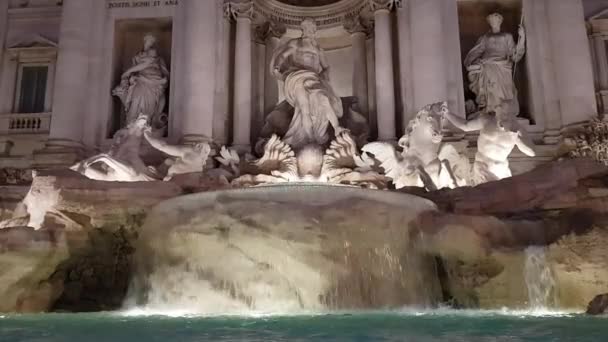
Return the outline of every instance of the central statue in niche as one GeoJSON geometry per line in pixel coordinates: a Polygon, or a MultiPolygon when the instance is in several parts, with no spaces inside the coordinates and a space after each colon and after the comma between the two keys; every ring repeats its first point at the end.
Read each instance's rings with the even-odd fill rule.
{"type": "Polygon", "coordinates": [[[329,67],[323,51],[316,38],[317,25],[313,19],[306,19],[301,24],[302,34],[300,38],[292,39],[277,48],[273,55],[270,67],[273,76],[284,83],[284,92],[287,102],[296,109],[287,132],[283,138],[284,142],[296,149],[308,145],[326,145],[331,138],[329,130],[330,124],[336,136],[345,130],[340,125],[340,120],[344,115],[342,100],[334,92],[329,82],[329,67]]]}

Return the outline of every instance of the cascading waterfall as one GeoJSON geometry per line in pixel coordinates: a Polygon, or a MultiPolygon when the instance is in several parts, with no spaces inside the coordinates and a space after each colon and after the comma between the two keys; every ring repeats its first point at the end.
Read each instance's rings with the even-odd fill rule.
{"type": "Polygon", "coordinates": [[[552,271],[548,264],[546,254],[546,248],[533,246],[526,249],[526,257],[524,271],[525,280],[528,293],[529,303],[529,307],[534,310],[541,310],[553,307],[555,304],[555,282],[552,271]]]}
{"type": "Polygon", "coordinates": [[[184,312],[198,314],[290,313],[335,310],[400,308],[404,306],[431,307],[439,301],[441,294],[433,259],[420,252],[410,230],[417,229],[419,215],[437,210],[431,202],[410,195],[380,192],[355,188],[308,184],[304,185],[287,185],[205,193],[181,197],[162,203],[150,213],[138,239],[135,274],[126,308],[134,307],[153,312],[184,312]]]}

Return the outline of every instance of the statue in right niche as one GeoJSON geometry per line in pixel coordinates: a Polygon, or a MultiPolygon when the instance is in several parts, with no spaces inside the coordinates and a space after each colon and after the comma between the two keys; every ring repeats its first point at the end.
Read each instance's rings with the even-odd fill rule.
{"type": "Polygon", "coordinates": [[[514,81],[514,67],[521,60],[525,53],[525,42],[526,38],[523,26],[519,26],[519,40],[516,45],[512,34],[500,31],[504,20],[502,15],[494,12],[487,17],[491,30],[480,38],[475,46],[468,54],[465,59],[464,64],[468,72],[468,77],[470,84],[469,88],[476,96],[476,101],[478,112],[492,113],[501,107],[503,113],[518,116],[520,109],[517,90],[514,81]]]}

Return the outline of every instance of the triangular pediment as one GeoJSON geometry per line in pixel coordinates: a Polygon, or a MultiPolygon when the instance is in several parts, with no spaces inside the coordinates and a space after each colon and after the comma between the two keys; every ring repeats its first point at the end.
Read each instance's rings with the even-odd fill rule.
{"type": "Polygon", "coordinates": [[[37,48],[57,48],[57,43],[39,34],[31,34],[31,33],[15,37],[9,41],[7,45],[9,49],[37,48]]]}

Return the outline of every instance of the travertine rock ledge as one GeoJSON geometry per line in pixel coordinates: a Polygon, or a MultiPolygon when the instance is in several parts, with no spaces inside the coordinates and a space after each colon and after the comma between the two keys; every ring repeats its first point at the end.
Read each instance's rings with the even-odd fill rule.
{"type": "MultiPolygon", "coordinates": [[[[477,187],[424,193],[418,189],[407,189],[412,193],[430,199],[438,205],[442,212],[418,216],[416,228],[409,233],[421,237],[421,248],[436,259],[444,300],[464,308],[526,308],[528,299],[523,274],[526,248],[531,245],[545,246],[548,263],[556,283],[554,306],[584,311],[591,300],[599,294],[608,292],[608,206],[608,168],[585,158],[550,163],[523,175],[477,187]]],[[[186,175],[173,182],[121,183],[106,183],[89,180],[71,171],[39,172],[33,183],[33,189],[41,191],[49,187],[59,194],[44,218],[40,231],[25,227],[29,217],[17,215],[10,223],[10,228],[0,229],[0,297],[11,299],[0,302],[0,312],[81,311],[112,310],[121,306],[131,279],[132,257],[141,225],[150,208],[161,202],[184,194],[227,188],[226,184],[213,179],[203,179],[196,175],[186,175]]],[[[11,186],[9,191],[0,192],[0,205],[3,220],[13,214],[25,213],[16,202],[28,192],[27,187],[11,186]]]]}

